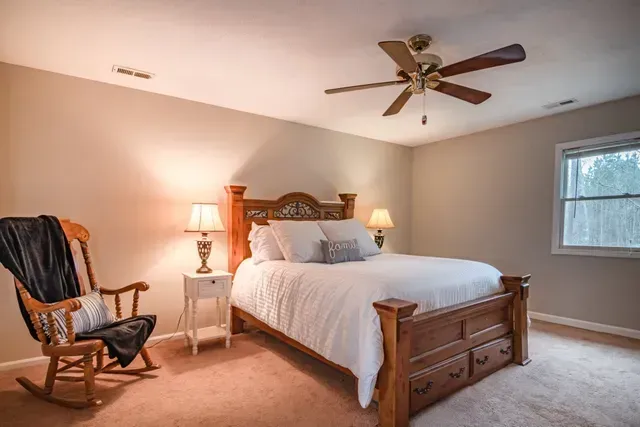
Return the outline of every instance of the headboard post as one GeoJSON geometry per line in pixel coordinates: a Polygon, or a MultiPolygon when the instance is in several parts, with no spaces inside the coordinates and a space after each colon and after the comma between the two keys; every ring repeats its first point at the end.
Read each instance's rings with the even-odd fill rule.
{"type": "Polygon", "coordinates": [[[349,193],[342,193],[338,195],[343,203],[344,201],[343,218],[346,219],[350,219],[354,217],[355,201],[357,194],[349,193]]]}
{"type": "Polygon", "coordinates": [[[244,193],[247,187],[245,186],[230,185],[224,187],[227,194],[227,231],[228,271],[234,274],[238,266],[245,259],[244,230],[244,193]]]}

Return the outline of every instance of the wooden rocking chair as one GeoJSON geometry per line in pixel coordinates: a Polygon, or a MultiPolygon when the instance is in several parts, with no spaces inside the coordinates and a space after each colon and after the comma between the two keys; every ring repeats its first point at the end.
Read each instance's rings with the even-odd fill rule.
{"type": "MultiPolygon", "coordinates": [[[[53,304],[45,304],[34,299],[18,280],[14,279],[15,284],[42,346],[42,354],[50,358],[50,360],[43,389],[25,377],[16,378],[16,381],[35,396],[58,405],[74,408],[83,408],[102,405],[102,401],[96,398],[94,393],[95,383],[95,375],[102,373],[135,375],[159,369],[159,365],[153,363],[147,349],[143,347],[139,354],[145,363],[145,367],[136,369],[114,369],[118,364],[117,360],[104,365],[104,355],[105,343],[99,339],[76,340],[71,313],[81,308],[80,302],[73,298],[53,304]],[[52,395],[55,380],[80,382],[84,380],[86,400],[74,400],[59,398],[52,395]],[[61,344],[52,312],[64,308],[68,341],[61,344]],[[49,344],[37,313],[45,314],[51,337],[49,344]],[[83,370],[83,376],[58,375],[73,368],[83,370]]],[[[88,247],[89,233],[83,226],[66,220],[61,220],[61,225],[70,244],[75,240],[79,241],[92,291],[99,289],[102,295],[115,295],[116,317],[120,319],[122,315],[120,294],[133,291],[132,317],[138,314],[139,293],[150,289],[146,282],[137,282],[119,289],[112,290],[98,286],[88,247]]],[[[86,292],[82,276],[78,273],[82,295],[86,292]]]]}

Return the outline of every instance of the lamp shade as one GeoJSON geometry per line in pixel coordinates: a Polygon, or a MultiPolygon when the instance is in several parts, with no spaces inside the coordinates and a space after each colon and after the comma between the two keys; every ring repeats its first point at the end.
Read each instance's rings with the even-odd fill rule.
{"type": "Polygon", "coordinates": [[[395,227],[390,217],[387,209],[374,209],[370,218],[366,226],[367,228],[378,229],[389,229],[395,227]]]}
{"type": "Polygon", "coordinates": [[[185,231],[188,232],[201,232],[205,233],[207,232],[226,231],[221,221],[217,204],[209,203],[192,203],[192,211],[190,220],[185,231]]]}

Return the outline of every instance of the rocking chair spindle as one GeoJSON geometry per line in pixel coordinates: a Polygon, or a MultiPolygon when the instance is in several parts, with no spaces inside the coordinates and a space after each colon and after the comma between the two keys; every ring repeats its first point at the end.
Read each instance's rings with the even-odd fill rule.
{"type": "Polygon", "coordinates": [[[121,319],[122,317],[121,298],[119,294],[116,294],[115,297],[116,317],[117,319],[121,319]]]}
{"type": "Polygon", "coordinates": [[[133,296],[132,312],[131,316],[134,317],[138,315],[139,292],[139,291],[140,290],[136,289],[133,296]]]}

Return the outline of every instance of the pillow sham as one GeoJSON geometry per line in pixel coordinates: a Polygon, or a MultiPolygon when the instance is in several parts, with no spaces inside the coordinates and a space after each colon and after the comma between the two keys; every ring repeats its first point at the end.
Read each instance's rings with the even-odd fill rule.
{"type": "Polygon", "coordinates": [[[321,243],[325,261],[326,263],[331,264],[354,261],[366,261],[362,256],[356,239],[351,240],[341,241],[332,241],[322,240],[321,243]]]}
{"type": "Polygon", "coordinates": [[[320,221],[318,224],[321,229],[329,240],[333,241],[356,240],[360,249],[361,255],[364,257],[376,255],[382,252],[362,223],[355,219],[347,219],[338,221],[320,221]]]}
{"type": "Polygon", "coordinates": [[[270,226],[266,225],[259,225],[253,222],[248,238],[252,256],[252,260],[255,265],[260,264],[261,262],[273,260],[285,260],[284,256],[278,245],[277,241],[270,226]]]}
{"type": "MultiPolygon", "coordinates": [[[[116,319],[105,303],[101,294],[99,291],[93,291],[88,294],[76,298],[81,304],[81,309],[71,313],[74,332],[77,334],[103,328],[113,323],[116,319]]],[[[65,312],[64,308],[51,312],[55,322],[60,343],[64,343],[68,340],[66,327],[65,312]]],[[[45,314],[39,313],[40,320],[43,325],[43,330],[50,339],[51,333],[45,314]]]]}
{"type": "Polygon", "coordinates": [[[284,221],[268,220],[279,247],[284,256],[287,261],[297,263],[317,262],[321,263],[325,261],[320,241],[328,239],[319,227],[317,222],[311,221],[284,221]]]}

